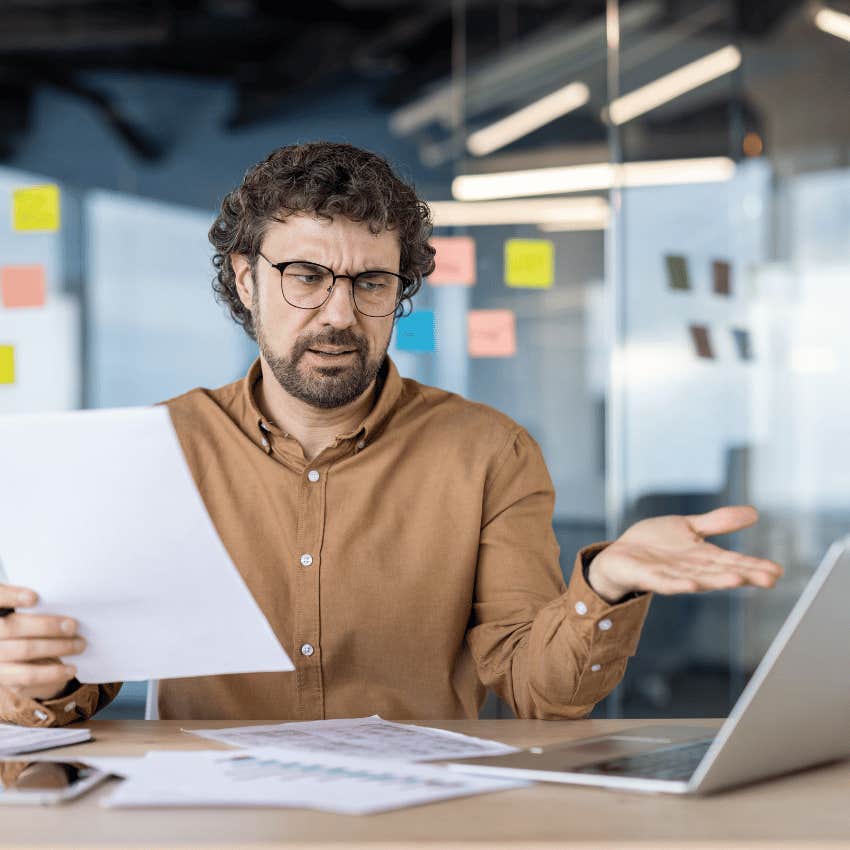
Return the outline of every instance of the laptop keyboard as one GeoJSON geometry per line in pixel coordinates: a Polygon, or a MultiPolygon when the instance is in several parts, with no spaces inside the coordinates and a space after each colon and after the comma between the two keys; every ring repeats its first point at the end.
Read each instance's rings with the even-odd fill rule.
{"type": "Polygon", "coordinates": [[[711,744],[711,739],[636,755],[622,757],[579,767],[571,768],[571,772],[654,779],[677,780],[689,780],[711,744]]]}

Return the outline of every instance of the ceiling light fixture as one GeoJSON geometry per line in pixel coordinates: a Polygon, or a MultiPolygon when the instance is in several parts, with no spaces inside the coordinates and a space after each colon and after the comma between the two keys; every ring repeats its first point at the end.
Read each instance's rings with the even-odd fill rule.
{"type": "Polygon", "coordinates": [[[492,225],[547,224],[569,225],[574,230],[594,230],[607,228],[610,217],[610,208],[606,199],[598,196],[580,198],[491,201],[470,203],[459,201],[428,201],[435,227],[492,225]]]}
{"type": "Polygon", "coordinates": [[[613,124],[620,125],[652,110],[684,94],[731,72],[740,66],[742,59],[741,51],[733,45],[729,45],[612,101],[607,108],[607,116],[613,124]]]}
{"type": "Polygon", "coordinates": [[[610,221],[610,216],[597,222],[598,226],[589,227],[586,223],[566,221],[560,222],[540,222],[536,223],[537,228],[544,232],[568,232],[594,230],[604,230],[608,225],[610,221]]]}
{"type": "Polygon", "coordinates": [[[485,155],[495,151],[586,104],[590,97],[590,90],[586,84],[579,82],[572,82],[502,119],[471,134],[467,139],[466,146],[470,153],[477,156],[485,155]]]}
{"type": "Polygon", "coordinates": [[[814,22],[817,27],[825,32],[848,41],[850,41],[850,15],[845,14],[826,7],[821,7],[816,13],[814,17],[814,22]]]}
{"type": "Polygon", "coordinates": [[[617,187],[629,187],[714,182],[720,182],[733,178],[735,171],[735,161],[725,157],[664,160],[619,164],[603,163],[473,175],[460,175],[452,181],[452,196],[459,201],[476,201],[611,189],[617,187]]]}

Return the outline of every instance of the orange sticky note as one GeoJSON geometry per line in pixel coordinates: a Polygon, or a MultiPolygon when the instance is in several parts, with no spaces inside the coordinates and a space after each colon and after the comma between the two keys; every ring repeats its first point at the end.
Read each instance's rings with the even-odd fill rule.
{"type": "Polygon", "coordinates": [[[474,239],[470,237],[435,237],[430,240],[432,245],[436,250],[435,260],[436,266],[434,271],[428,278],[429,283],[433,285],[452,284],[470,286],[476,283],[476,248],[474,239]]]}
{"type": "Polygon", "coordinates": [[[15,366],[14,347],[10,345],[0,345],[0,385],[7,384],[14,384],[15,380],[15,366]]]}
{"type": "Polygon", "coordinates": [[[473,310],[468,312],[468,354],[474,357],[508,357],[516,354],[516,324],[514,311],[496,308],[495,310],[473,310]]]}
{"type": "Polygon", "coordinates": [[[29,307],[40,307],[45,305],[45,273],[43,265],[27,265],[25,266],[7,266],[0,269],[0,299],[4,307],[8,308],[29,307]]]}
{"type": "Polygon", "coordinates": [[[58,185],[52,184],[19,189],[13,192],[13,230],[18,231],[55,231],[59,229],[60,223],[60,193],[58,185]]]}

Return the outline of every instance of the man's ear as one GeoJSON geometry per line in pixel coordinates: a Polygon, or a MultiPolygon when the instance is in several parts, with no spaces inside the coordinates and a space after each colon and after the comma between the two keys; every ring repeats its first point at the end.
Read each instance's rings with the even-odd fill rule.
{"type": "Polygon", "coordinates": [[[230,260],[234,270],[237,294],[245,307],[250,311],[252,307],[253,301],[254,281],[249,260],[246,255],[234,253],[230,255],[230,260]]]}

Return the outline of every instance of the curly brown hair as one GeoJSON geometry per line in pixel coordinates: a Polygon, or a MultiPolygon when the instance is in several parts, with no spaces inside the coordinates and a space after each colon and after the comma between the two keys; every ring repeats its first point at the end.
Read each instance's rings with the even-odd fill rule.
{"type": "Polygon", "coordinates": [[[348,144],[320,141],[281,147],[247,171],[241,184],[223,198],[220,212],[209,231],[209,238],[216,251],[212,261],[217,273],[212,284],[218,301],[227,307],[233,319],[255,340],[256,336],[251,314],[238,297],[230,254],[244,254],[255,271],[262,239],[269,224],[296,213],[313,213],[322,217],[344,216],[352,220],[366,222],[373,234],[397,228],[401,248],[400,273],[407,279],[394,318],[404,315],[403,306],[420,289],[422,279],[433,271],[435,250],[429,243],[433,225],[428,205],[417,196],[413,187],[400,179],[385,159],[380,156],[348,144]]]}

